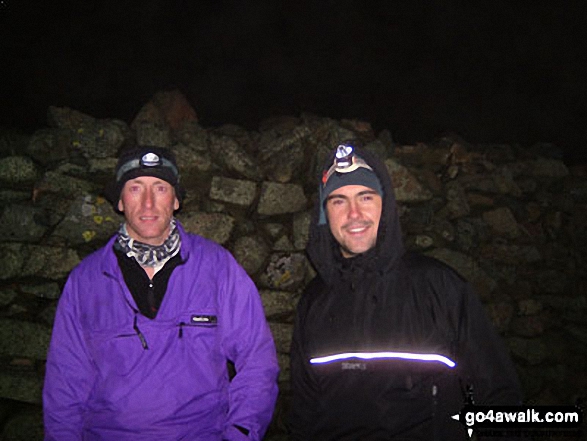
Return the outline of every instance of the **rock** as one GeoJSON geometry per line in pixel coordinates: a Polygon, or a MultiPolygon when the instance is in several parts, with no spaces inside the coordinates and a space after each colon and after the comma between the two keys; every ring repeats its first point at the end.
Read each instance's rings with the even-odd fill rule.
{"type": "Polygon", "coordinates": [[[68,159],[72,148],[72,134],[70,130],[64,129],[42,129],[34,132],[30,139],[26,150],[28,155],[36,161],[46,166],[49,166],[68,159]]]}
{"type": "Polygon", "coordinates": [[[231,138],[224,136],[210,135],[210,150],[215,161],[223,166],[230,171],[234,172],[243,177],[255,181],[260,181],[262,178],[262,173],[259,166],[253,158],[231,138]]]}
{"type": "Polygon", "coordinates": [[[0,438],[4,441],[41,441],[44,439],[43,420],[42,410],[38,409],[36,410],[29,410],[20,413],[8,420],[4,426],[0,438]]]}
{"type": "Polygon", "coordinates": [[[535,263],[543,259],[536,246],[529,246],[513,245],[499,244],[495,243],[482,246],[480,253],[484,258],[497,261],[502,263],[515,265],[522,264],[535,263]]]}
{"type": "Polygon", "coordinates": [[[309,231],[311,220],[312,215],[310,211],[304,211],[306,212],[295,213],[293,219],[292,231],[293,241],[293,245],[296,250],[303,250],[306,248],[309,238],[309,231]]]}
{"type": "Polygon", "coordinates": [[[9,286],[7,287],[1,287],[0,290],[0,307],[4,307],[9,305],[17,298],[18,294],[14,288],[9,286]]]}
{"type": "Polygon", "coordinates": [[[529,365],[539,365],[547,359],[548,355],[547,347],[539,339],[533,338],[512,337],[507,339],[507,343],[514,356],[519,358],[529,365]]]}
{"type": "Polygon", "coordinates": [[[72,203],[66,216],[59,224],[53,233],[53,237],[60,238],[70,245],[74,246],[86,243],[104,243],[119,229],[120,225],[123,221],[123,217],[115,212],[111,204],[103,198],[95,195],[88,194],[77,197],[72,203]]]}
{"type": "Polygon", "coordinates": [[[50,299],[54,300],[60,298],[61,290],[58,284],[54,282],[38,284],[30,284],[24,283],[19,286],[22,293],[29,294],[33,295],[39,298],[50,299]]]}
{"type": "Polygon", "coordinates": [[[37,169],[34,163],[30,158],[23,156],[7,156],[9,157],[0,158],[0,182],[4,185],[14,185],[20,187],[27,184],[31,184],[37,179],[37,169]]]}
{"type": "Polygon", "coordinates": [[[513,239],[517,238],[520,234],[519,226],[514,216],[508,207],[500,207],[493,210],[487,211],[483,213],[483,220],[488,223],[496,234],[505,236],[505,237],[513,239]]]}
{"type": "MultiPolygon", "coordinates": [[[[4,398],[27,403],[42,405],[42,399],[43,377],[35,372],[4,372],[0,369],[0,396],[4,398]]],[[[35,438],[21,438],[16,437],[16,430],[20,424],[13,421],[6,425],[0,439],[4,440],[11,439],[31,440],[35,438]],[[12,438],[5,438],[3,434],[9,430],[12,434],[12,438]]],[[[19,426],[20,431],[19,436],[23,436],[29,430],[19,426]]],[[[42,419],[38,422],[42,423],[42,419]]],[[[36,438],[42,440],[44,438],[36,438]]]]}
{"type": "Polygon", "coordinates": [[[395,197],[398,202],[412,202],[425,201],[431,199],[432,195],[431,191],[424,187],[408,169],[393,159],[387,159],[385,162],[387,169],[391,176],[394,188],[395,197]]]}
{"type": "Polygon", "coordinates": [[[29,242],[36,242],[40,240],[46,232],[50,223],[50,217],[46,211],[40,207],[31,206],[30,204],[7,205],[0,216],[0,241],[29,242]]]}
{"type": "Polygon", "coordinates": [[[449,219],[457,219],[469,215],[471,210],[468,204],[467,196],[462,186],[458,182],[454,181],[446,184],[446,195],[447,203],[443,209],[437,215],[441,217],[446,217],[449,219]]]}
{"type": "Polygon", "coordinates": [[[261,290],[260,293],[266,317],[269,321],[277,317],[285,315],[292,316],[295,308],[295,304],[294,297],[291,292],[270,290],[261,290]]]}
{"type": "Polygon", "coordinates": [[[260,282],[262,286],[272,289],[277,290],[295,291],[304,283],[305,279],[307,263],[305,256],[301,253],[283,254],[273,254],[267,267],[264,272],[260,277],[260,282]]]}
{"type": "Polygon", "coordinates": [[[307,200],[302,187],[296,184],[284,184],[269,182],[264,182],[261,189],[261,195],[257,210],[260,215],[275,215],[299,212],[306,208],[307,200]]]}
{"type": "Polygon", "coordinates": [[[233,248],[233,252],[234,256],[248,274],[252,276],[259,271],[269,256],[270,250],[266,243],[259,236],[245,236],[237,239],[233,248]]]}
{"type": "Polygon", "coordinates": [[[181,128],[187,123],[197,123],[198,121],[197,114],[185,96],[177,89],[176,90],[164,91],[156,93],[153,97],[151,102],[158,110],[166,125],[172,130],[177,130],[181,128]]]}
{"type": "Polygon", "coordinates": [[[534,177],[562,178],[569,175],[569,171],[565,164],[560,160],[541,158],[526,163],[528,173],[534,177]]]}
{"type": "Polygon", "coordinates": [[[498,332],[503,333],[507,331],[513,316],[514,312],[514,308],[512,304],[508,302],[500,302],[498,303],[492,303],[485,306],[488,313],[490,319],[498,332]]]}
{"type": "Polygon", "coordinates": [[[70,131],[70,141],[73,148],[81,151],[84,156],[88,158],[103,158],[112,157],[116,155],[119,149],[131,135],[129,127],[122,120],[110,119],[99,120],[72,109],[65,107],[62,108],[50,106],[48,112],[48,119],[51,126],[60,129],[64,129],[70,131]]]}
{"type": "Polygon", "coordinates": [[[257,187],[256,183],[252,181],[215,176],[212,179],[211,187],[209,196],[212,199],[247,207],[251,205],[255,199],[257,187]]]}
{"type": "Polygon", "coordinates": [[[290,182],[295,174],[303,168],[306,139],[312,134],[307,126],[301,125],[286,134],[262,143],[259,148],[259,160],[262,167],[268,180],[281,183],[286,183],[290,182]]]}
{"type": "Polygon", "coordinates": [[[0,340],[0,355],[12,357],[22,357],[40,360],[45,360],[51,334],[51,328],[35,323],[18,320],[0,318],[0,334],[2,337],[0,340]]]}
{"type": "Polygon", "coordinates": [[[189,232],[200,235],[213,241],[220,244],[226,243],[230,237],[236,220],[231,216],[219,213],[211,213],[195,212],[187,215],[177,215],[185,229],[189,232]]]}
{"type": "Polygon", "coordinates": [[[547,328],[548,324],[548,317],[544,314],[537,315],[534,315],[518,317],[513,320],[511,326],[511,331],[517,335],[525,337],[537,337],[543,334],[547,328]]]}
{"type": "Polygon", "coordinates": [[[425,253],[427,255],[439,259],[454,269],[466,279],[475,287],[478,294],[482,300],[488,299],[497,286],[496,281],[489,277],[485,271],[479,267],[477,263],[469,257],[461,253],[444,248],[438,248],[425,253]]]}
{"type": "Polygon", "coordinates": [[[293,332],[293,325],[289,324],[281,323],[270,322],[269,325],[272,333],[276,348],[277,352],[283,354],[289,354],[290,350],[293,332]]]}

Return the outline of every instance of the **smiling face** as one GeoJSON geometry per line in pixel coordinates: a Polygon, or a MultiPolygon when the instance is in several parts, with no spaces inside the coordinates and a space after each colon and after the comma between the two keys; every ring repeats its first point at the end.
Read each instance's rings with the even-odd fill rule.
{"type": "Polygon", "coordinates": [[[118,208],[125,215],[127,231],[131,238],[150,245],[161,245],[170,234],[170,224],[174,211],[179,209],[179,202],[175,194],[174,188],[167,182],[155,177],[147,176],[142,176],[126,182],[121,192],[118,208]]]}
{"type": "Polygon", "coordinates": [[[374,247],[376,243],[378,230],[382,209],[382,197],[371,188],[360,185],[347,185],[334,190],[326,199],[326,211],[330,229],[334,237],[340,245],[342,255],[347,258],[363,253],[374,247]]]}

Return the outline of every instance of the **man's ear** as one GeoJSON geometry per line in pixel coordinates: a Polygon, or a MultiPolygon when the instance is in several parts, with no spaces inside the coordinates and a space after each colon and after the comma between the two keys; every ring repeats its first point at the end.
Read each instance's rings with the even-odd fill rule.
{"type": "Polygon", "coordinates": [[[117,206],[119,211],[122,212],[124,211],[124,207],[123,203],[121,199],[119,199],[117,206]]]}
{"type": "Polygon", "coordinates": [[[179,201],[177,197],[175,197],[174,204],[174,211],[178,210],[180,206],[180,205],[179,201]]]}

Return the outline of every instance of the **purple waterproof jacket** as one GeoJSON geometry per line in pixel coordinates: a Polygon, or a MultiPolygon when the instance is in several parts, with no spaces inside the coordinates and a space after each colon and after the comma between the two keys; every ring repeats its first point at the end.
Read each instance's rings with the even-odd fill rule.
{"type": "Polygon", "coordinates": [[[184,262],[174,269],[157,316],[154,320],[141,315],[125,283],[112,248],[115,238],[111,239],[106,246],[86,258],[71,272],[58,305],[47,361],[43,397],[46,440],[158,440],[260,440],[270,422],[276,399],[278,367],[274,345],[257,289],[244,271],[224,248],[199,236],[186,233],[178,222],[182,242],[181,257],[184,262]],[[237,373],[231,382],[227,371],[227,359],[234,363],[237,373]],[[237,426],[248,429],[246,436],[237,426]]]}

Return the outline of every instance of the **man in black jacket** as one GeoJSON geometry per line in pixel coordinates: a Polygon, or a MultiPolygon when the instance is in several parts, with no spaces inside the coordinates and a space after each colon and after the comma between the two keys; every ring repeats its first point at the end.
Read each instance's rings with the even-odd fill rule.
{"type": "Polygon", "coordinates": [[[469,439],[465,427],[450,417],[460,411],[469,396],[477,404],[492,405],[521,404],[521,395],[516,373],[507,352],[468,283],[452,269],[437,260],[404,250],[396,203],[390,177],[384,164],[368,152],[340,144],[324,170],[317,209],[311,224],[307,252],[317,271],[317,276],[308,286],[298,306],[291,352],[292,404],[289,427],[295,440],[453,440],[469,439]]]}

